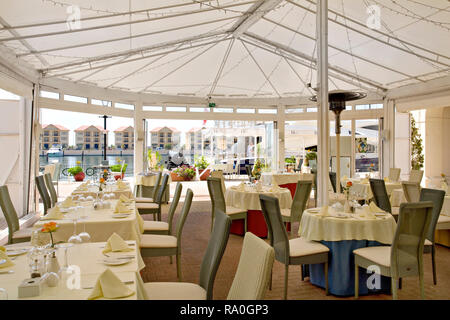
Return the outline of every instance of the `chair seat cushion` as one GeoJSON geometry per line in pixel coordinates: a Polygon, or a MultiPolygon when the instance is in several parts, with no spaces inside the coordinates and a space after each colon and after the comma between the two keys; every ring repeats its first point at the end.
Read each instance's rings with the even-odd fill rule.
{"type": "Polygon", "coordinates": [[[390,257],[391,247],[389,246],[375,246],[373,247],[368,247],[357,249],[353,251],[354,254],[362,257],[367,260],[373,261],[375,265],[376,264],[386,267],[390,267],[390,257]]]}
{"type": "Polygon", "coordinates": [[[154,202],[153,198],[145,197],[136,197],[135,200],[136,203],[152,203],[154,202]]]}
{"type": "Polygon", "coordinates": [[[162,231],[169,230],[169,226],[168,223],[160,221],[144,221],[144,230],[162,231]]]}
{"type": "Polygon", "coordinates": [[[226,214],[229,215],[244,213],[248,212],[247,211],[240,208],[238,208],[230,206],[226,206],[226,214]]]}
{"type": "Polygon", "coordinates": [[[192,283],[178,282],[151,282],[147,283],[144,283],[144,289],[149,300],[206,300],[206,290],[200,286],[196,284],[192,283]]]}
{"type": "Polygon", "coordinates": [[[15,232],[14,231],[13,237],[14,239],[31,238],[32,232],[35,230],[32,228],[23,228],[19,230],[15,232]]]}
{"type": "Polygon", "coordinates": [[[159,207],[157,203],[153,203],[143,202],[141,203],[136,203],[136,209],[158,209],[159,207]]]}
{"type": "Polygon", "coordinates": [[[145,234],[141,235],[140,247],[143,248],[176,248],[177,246],[177,238],[173,236],[165,235],[160,235],[145,234]]]}
{"type": "Polygon", "coordinates": [[[280,209],[281,213],[282,216],[289,217],[291,216],[291,209],[280,209]]]}
{"type": "Polygon", "coordinates": [[[300,237],[301,238],[297,238],[289,240],[290,252],[290,256],[293,257],[298,257],[305,256],[322,253],[329,252],[329,248],[322,244],[318,242],[313,241],[309,241],[305,239],[300,237]]]}

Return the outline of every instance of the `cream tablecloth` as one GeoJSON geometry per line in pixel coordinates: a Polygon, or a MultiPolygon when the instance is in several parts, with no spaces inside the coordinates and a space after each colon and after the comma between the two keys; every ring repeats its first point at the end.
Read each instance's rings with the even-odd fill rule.
{"type": "MultiPolygon", "coordinates": [[[[158,173],[156,173],[152,174],[144,175],[140,174],[135,176],[135,185],[152,186],[154,186],[156,182],[157,174],[158,173]]],[[[170,173],[168,182],[170,185],[171,180],[170,173]]]]}
{"type": "MultiPolygon", "coordinates": [[[[83,219],[78,219],[77,226],[77,234],[85,230],[90,234],[92,242],[98,242],[105,241],[115,232],[125,240],[132,240],[139,241],[140,237],[140,217],[135,213],[134,204],[129,205],[133,212],[128,217],[122,218],[114,218],[115,214],[113,212],[117,200],[110,200],[111,208],[108,209],[94,210],[91,201],[83,204],[87,206],[90,202],[90,204],[86,209],[87,218],[83,219]]],[[[65,213],[65,219],[61,220],[42,220],[37,222],[33,227],[38,230],[44,224],[50,221],[58,222],[59,228],[53,235],[55,242],[62,241],[66,242],[73,233],[74,227],[73,219],[74,213],[65,213]]],[[[32,243],[42,243],[42,241],[48,243],[50,235],[39,233],[36,240],[36,234],[32,234],[32,243]]]]}
{"type": "MultiPolygon", "coordinates": [[[[122,281],[135,281],[127,286],[136,293],[123,299],[132,300],[147,298],[143,286],[143,282],[140,276],[139,271],[145,267],[138,248],[135,241],[131,241],[134,245],[129,247],[136,250],[123,253],[111,253],[111,256],[130,255],[136,256],[131,262],[120,266],[107,266],[101,260],[105,258],[101,253],[106,242],[98,243],[86,243],[74,245],[68,249],[68,264],[80,267],[80,279],[81,281],[79,289],[73,288],[73,282],[69,281],[72,286],[68,285],[69,276],[75,276],[62,272],[60,281],[57,287],[52,287],[44,286],[40,296],[21,299],[36,300],[70,300],[87,299],[93,289],[84,289],[82,288],[94,286],[99,275],[108,268],[118,276],[122,281]]],[[[18,285],[25,279],[30,278],[27,255],[25,254],[19,256],[13,261],[15,265],[8,268],[2,268],[1,270],[14,270],[14,274],[6,274],[0,275],[0,286],[6,290],[8,295],[8,299],[13,300],[18,299],[18,285]]],[[[60,265],[64,266],[64,249],[58,249],[57,255],[60,265]]]]}
{"type": "MultiPolygon", "coordinates": [[[[364,199],[368,200],[373,197],[369,182],[361,182],[360,180],[354,179],[347,179],[342,181],[342,184],[346,183],[346,181],[350,180],[353,184],[349,191],[350,192],[350,196],[355,199],[364,199]]],[[[391,194],[393,190],[401,188],[401,183],[399,182],[385,182],[386,190],[388,195],[390,195],[391,194]]]]}
{"type": "MultiPolygon", "coordinates": [[[[407,202],[405,197],[404,194],[403,189],[395,189],[397,190],[393,190],[393,191],[390,198],[391,204],[391,206],[395,207],[399,207],[401,203],[406,202],[407,202]]],[[[450,216],[450,195],[446,195],[444,198],[444,202],[440,214],[443,215],[450,216]]]]}
{"type": "Polygon", "coordinates": [[[296,183],[300,180],[309,180],[313,182],[314,178],[313,174],[307,173],[279,173],[263,172],[261,175],[261,179],[264,185],[280,185],[292,183],[296,183]]]}
{"type": "Polygon", "coordinates": [[[292,204],[292,199],[290,191],[288,189],[282,188],[277,189],[277,191],[270,191],[270,187],[263,186],[262,190],[258,192],[255,187],[245,186],[245,190],[241,191],[236,187],[231,187],[226,190],[225,195],[225,200],[228,206],[232,206],[238,208],[246,210],[261,210],[259,195],[264,194],[271,196],[277,197],[279,199],[280,209],[286,209],[284,208],[290,209],[292,204]]]}
{"type": "MultiPolygon", "coordinates": [[[[368,240],[377,241],[381,243],[387,244],[391,243],[395,234],[396,226],[395,220],[391,214],[387,214],[382,218],[370,219],[358,217],[358,211],[347,218],[325,217],[318,216],[318,213],[313,213],[308,209],[303,212],[298,235],[308,240],[323,241],[362,240],[368,240]]],[[[333,215],[334,209],[329,207],[329,212],[333,215]]]]}
{"type": "MultiPolygon", "coordinates": [[[[108,185],[102,190],[105,192],[114,194],[114,198],[117,199],[122,195],[126,196],[126,197],[130,198],[133,196],[131,190],[129,183],[125,182],[125,187],[123,188],[118,188],[117,184],[114,184],[108,185]]],[[[99,187],[97,187],[99,186],[91,185],[92,184],[88,185],[86,190],[81,188],[79,185],[72,193],[72,196],[84,196],[82,197],[92,196],[95,200],[99,187]]]]}

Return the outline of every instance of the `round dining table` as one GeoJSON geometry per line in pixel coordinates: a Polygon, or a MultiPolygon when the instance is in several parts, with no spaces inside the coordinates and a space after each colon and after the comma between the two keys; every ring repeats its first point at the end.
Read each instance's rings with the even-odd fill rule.
{"type": "MultiPolygon", "coordinates": [[[[261,186],[261,190],[254,186],[247,186],[235,186],[228,188],[225,193],[225,199],[227,206],[231,206],[239,209],[247,210],[247,230],[262,238],[267,237],[268,231],[266,223],[260,205],[259,195],[262,194],[273,196],[279,199],[280,209],[290,209],[292,204],[292,199],[290,191],[284,188],[280,188],[276,186],[261,186]]],[[[233,220],[230,233],[244,235],[244,224],[243,220],[233,220]]]]}
{"type": "MultiPolygon", "coordinates": [[[[322,215],[319,208],[312,208],[304,211],[300,222],[299,235],[307,240],[318,241],[330,248],[328,280],[330,293],[339,296],[349,296],[354,295],[354,259],[353,250],[365,247],[390,245],[395,235],[396,225],[394,217],[388,213],[376,213],[376,216],[366,216],[362,209],[357,209],[353,214],[345,214],[330,207],[327,215],[322,215]]],[[[367,280],[370,274],[361,270],[359,274],[359,294],[364,294],[384,292],[390,292],[390,278],[381,276],[381,284],[380,288],[368,289],[367,280]]],[[[310,282],[324,289],[325,285],[325,277],[323,266],[319,264],[309,265],[310,282]]]]}
{"type": "Polygon", "coordinates": [[[296,190],[297,182],[301,180],[305,180],[314,181],[314,175],[310,173],[298,173],[288,172],[282,173],[266,172],[261,173],[261,180],[264,185],[276,185],[282,188],[286,188],[290,190],[293,199],[296,190]]]}

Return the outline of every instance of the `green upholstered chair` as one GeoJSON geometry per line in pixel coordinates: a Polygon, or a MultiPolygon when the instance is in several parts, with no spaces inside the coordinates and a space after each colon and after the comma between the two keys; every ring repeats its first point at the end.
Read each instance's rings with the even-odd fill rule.
{"type": "Polygon", "coordinates": [[[375,265],[379,267],[381,275],[386,276],[391,278],[391,284],[394,301],[398,298],[397,291],[399,279],[404,277],[413,276],[419,276],[420,290],[421,298],[424,299],[423,258],[424,242],[431,222],[433,207],[432,201],[422,201],[424,202],[406,203],[400,205],[399,215],[396,232],[391,246],[381,246],[367,247],[354,250],[355,272],[355,298],[359,297],[359,266],[366,269],[370,266],[375,265]]]}
{"type": "Polygon", "coordinates": [[[232,284],[227,297],[227,300],[263,300],[269,284],[275,255],[273,248],[263,240],[256,236],[251,232],[247,232],[245,235],[238,267],[232,284]]]}
{"type": "Polygon", "coordinates": [[[420,184],[416,182],[403,181],[401,182],[404,195],[408,203],[409,202],[418,202],[420,198],[420,184]]]}
{"type": "Polygon", "coordinates": [[[424,172],[423,170],[418,170],[412,169],[410,172],[409,180],[407,181],[419,183],[419,186],[422,180],[424,172]]]}
{"type": "Polygon", "coordinates": [[[394,182],[399,181],[400,177],[401,169],[399,168],[390,168],[389,172],[389,176],[388,177],[390,181],[394,182]]]}
{"type": "Polygon", "coordinates": [[[330,180],[333,190],[334,194],[335,193],[337,192],[336,183],[336,173],[334,172],[329,172],[329,176],[330,180]]]}
{"type": "Polygon", "coordinates": [[[162,179],[161,185],[159,189],[158,190],[155,200],[155,202],[145,202],[135,203],[137,211],[138,209],[139,214],[153,214],[154,220],[156,220],[155,217],[156,215],[158,221],[161,221],[161,208],[163,200],[163,197],[168,184],[169,175],[164,173],[164,177],[162,179]]]}
{"type": "Polygon", "coordinates": [[[237,220],[244,219],[244,233],[247,232],[247,211],[242,209],[233,207],[231,206],[227,206],[225,202],[224,193],[222,189],[222,180],[219,178],[207,177],[207,184],[211,202],[212,206],[212,211],[211,229],[212,229],[215,217],[213,216],[217,209],[225,212],[229,216],[231,220],[237,220]]]}
{"type": "Polygon", "coordinates": [[[4,186],[0,186],[0,206],[7,222],[8,228],[8,244],[12,244],[17,243],[26,242],[30,241],[33,230],[32,228],[20,228],[18,216],[16,211],[12,203],[7,186],[3,185],[4,186]]]}
{"type": "Polygon", "coordinates": [[[35,182],[42,201],[44,206],[44,215],[46,215],[48,210],[52,207],[50,197],[48,193],[44,178],[45,177],[41,175],[36,177],[35,178],[35,182]]]}
{"type": "Polygon", "coordinates": [[[369,181],[371,189],[374,199],[376,205],[381,209],[387,212],[392,213],[391,205],[390,202],[385,185],[385,183],[383,179],[369,179],[369,181]]]}
{"type": "Polygon", "coordinates": [[[292,235],[293,226],[292,225],[295,222],[300,222],[302,214],[306,207],[308,203],[310,196],[312,188],[312,181],[302,180],[298,181],[291,208],[289,209],[281,209],[282,221],[284,222],[288,222],[291,224],[290,235],[292,235]]]}
{"type": "Polygon", "coordinates": [[[230,217],[217,208],[213,229],[201,264],[200,271],[199,284],[178,282],[151,282],[143,284],[148,300],[211,300],[213,297],[213,291],[214,281],[222,258],[227,245],[231,223],[230,217]]]}
{"type": "Polygon", "coordinates": [[[279,205],[279,201],[277,198],[261,194],[259,196],[262,210],[268,227],[270,242],[275,251],[275,259],[285,265],[284,299],[287,299],[288,287],[288,277],[289,265],[316,264],[324,264],[326,287],[326,293],[328,296],[328,262],[329,248],[318,242],[305,240],[304,238],[296,238],[289,240],[286,230],[282,221],[279,205]]]}
{"type": "Polygon", "coordinates": [[[159,190],[161,182],[162,176],[162,172],[159,171],[157,174],[155,185],[152,187],[141,185],[136,189],[135,199],[136,203],[142,203],[140,202],[149,203],[154,203],[156,199],[158,190],[159,190]],[[151,196],[146,196],[151,193],[151,196]]]}
{"type": "Polygon", "coordinates": [[[44,175],[44,179],[47,187],[48,192],[50,196],[51,203],[51,207],[54,207],[58,200],[57,192],[53,184],[52,178],[50,173],[48,173],[44,175]]]}
{"type": "Polygon", "coordinates": [[[181,269],[181,238],[184,225],[187,217],[189,213],[193,197],[193,193],[191,189],[187,189],[186,195],[184,203],[179,217],[177,223],[175,236],[169,235],[141,234],[140,249],[142,257],[170,256],[176,256],[177,275],[180,282],[182,278],[181,269]]]}

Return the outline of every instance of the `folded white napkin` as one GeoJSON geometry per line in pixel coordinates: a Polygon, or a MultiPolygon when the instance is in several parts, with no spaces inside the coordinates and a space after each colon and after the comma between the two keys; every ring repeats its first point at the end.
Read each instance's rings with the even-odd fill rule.
{"type": "Polygon", "coordinates": [[[106,298],[111,299],[127,297],[135,293],[129,288],[108,268],[98,277],[98,278],[96,283],[89,296],[87,299],[91,300],[103,297],[106,298]]]}
{"type": "Polygon", "coordinates": [[[58,220],[66,218],[64,216],[64,215],[56,205],[55,207],[51,208],[46,215],[41,218],[41,220],[58,220]]]}
{"type": "Polygon", "coordinates": [[[132,202],[132,199],[129,198],[122,194],[121,194],[119,198],[120,202],[128,203],[132,202]]]}
{"type": "Polygon", "coordinates": [[[325,206],[321,207],[319,214],[319,215],[324,216],[328,216],[329,214],[328,208],[329,208],[328,206],[325,206]]]}
{"type": "Polygon", "coordinates": [[[360,183],[364,184],[368,184],[369,183],[369,179],[368,178],[364,178],[360,180],[360,183]]]}
{"type": "Polygon", "coordinates": [[[336,211],[340,212],[344,210],[344,206],[339,202],[335,202],[331,207],[336,211]]]}
{"type": "Polygon", "coordinates": [[[114,209],[114,213],[128,213],[132,211],[125,205],[120,201],[117,201],[117,202],[114,209]]]}
{"type": "Polygon", "coordinates": [[[0,264],[0,268],[4,268],[14,266],[14,262],[10,260],[10,259],[7,255],[5,251],[1,250],[0,251],[0,260],[6,260],[6,262],[2,264],[0,264]]]}
{"type": "Polygon", "coordinates": [[[256,185],[256,191],[260,192],[261,190],[262,192],[263,186],[259,181],[256,185]]]}
{"type": "Polygon", "coordinates": [[[376,219],[376,217],[374,213],[371,209],[370,206],[364,206],[363,209],[362,213],[358,215],[361,217],[369,219],[376,219]]]}
{"type": "Polygon", "coordinates": [[[72,207],[76,205],[73,201],[71,197],[69,197],[65,199],[60,205],[61,207],[66,208],[72,207]]]}
{"type": "Polygon", "coordinates": [[[129,246],[117,233],[113,233],[108,239],[104,249],[102,252],[104,253],[113,252],[121,252],[132,251],[133,249],[129,247],[129,246]]]}
{"type": "Polygon", "coordinates": [[[245,189],[245,184],[242,182],[235,188],[239,191],[244,191],[245,189]]]}
{"type": "Polygon", "coordinates": [[[371,212],[376,213],[385,213],[385,211],[380,208],[373,202],[372,201],[369,205],[369,207],[371,211],[371,212]]]}

